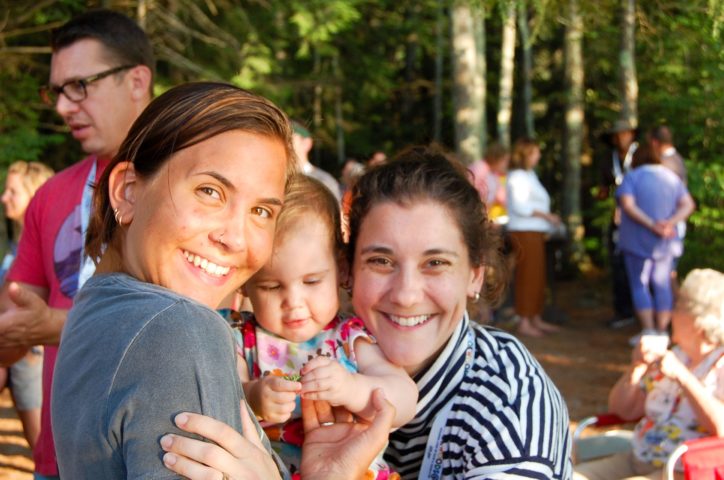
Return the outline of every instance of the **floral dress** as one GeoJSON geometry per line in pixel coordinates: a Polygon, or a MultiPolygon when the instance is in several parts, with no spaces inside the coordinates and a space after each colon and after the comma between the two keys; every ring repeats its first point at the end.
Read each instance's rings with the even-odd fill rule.
{"type": "MultiPolygon", "coordinates": [[[[634,431],[633,450],[638,460],[649,463],[656,467],[663,467],[674,450],[685,441],[710,435],[698,422],[694,409],[678,383],[657,371],[642,378],[642,386],[647,393],[645,404],[645,415],[636,426],[634,431]]],[[[692,369],[692,373],[701,380],[706,390],[720,401],[724,401],[724,347],[719,347],[713,351],[692,369]]],[[[677,347],[671,349],[686,366],[689,362],[688,357],[677,347]]]]}
{"type": "MultiPolygon", "coordinates": [[[[230,310],[219,311],[229,322],[234,332],[237,352],[247,362],[250,378],[256,379],[269,375],[279,376],[295,381],[299,381],[301,368],[308,361],[318,356],[325,356],[336,359],[340,363],[351,373],[358,373],[353,344],[359,337],[375,344],[374,339],[365,329],[361,320],[357,318],[344,319],[338,316],[333,320],[318,334],[306,342],[298,343],[287,340],[267,331],[256,323],[253,314],[246,312],[241,313],[230,310]]],[[[300,397],[297,397],[297,405],[289,420],[282,424],[261,423],[274,449],[297,479],[301,460],[301,447],[304,439],[302,422],[300,397]]],[[[366,478],[384,480],[400,477],[390,471],[380,454],[369,468],[366,478]]]]}

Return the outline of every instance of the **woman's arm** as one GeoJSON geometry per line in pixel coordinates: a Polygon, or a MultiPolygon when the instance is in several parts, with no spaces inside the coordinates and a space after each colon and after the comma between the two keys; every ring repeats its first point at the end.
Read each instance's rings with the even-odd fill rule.
{"type": "Polygon", "coordinates": [[[643,416],[645,412],[644,408],[646,393],[641,389],[640,384],[641,380],[648,370],[650,362],[658,358],[645,351],[646,346],[640,341],[639,345],[633,349],[631,364],[613,387],[609,395],[608,407],[611,412],[626,420],[635,420],[643,416]]]}
{"type": "Polygon", "coordinates": [[[621,207],[626,214],[635,221],[650,230],[655,232],[656,225],[656,221],[650,217],[637,206],[634,195],[628,194],[624,194],[619,197],[619,202],[621,207]]]}
{"type": "Polygon", "coordinates": [[[362,394],[355,397],[365,401],[365,405],[359,414],[365,418],[369,418],[375,411],[371,395],[374,390],[380,388],[384,391],[387,399],[394,405],[396,412],[393,422],[393,427],[397,428],[407,423],[414,418],[419,393],[416,384],[403,369],[389,362],[382,352],[378,345],[370,343],[364,339],[358,337],[354,346],[360,374],[355,375],[355,387],[361,392],[369,392],[366,401],[362,394]]]}
{"type": "Polygon", "coordinates": [[[724,403],[716,398],[708,391],[697,377],[671,352],[667,352],[661,362],[661,370],[663,374],[675,380],[681,385],[682,389],[689,400],[700,424],[705,430],[715,436],[721,437],[724,436],[724,403]]]}

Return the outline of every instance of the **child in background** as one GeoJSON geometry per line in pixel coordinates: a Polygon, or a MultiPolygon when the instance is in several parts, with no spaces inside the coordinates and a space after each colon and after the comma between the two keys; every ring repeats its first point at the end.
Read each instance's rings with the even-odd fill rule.
{"type": "MultiPolygon", "coordinates": [[[[341,406],[363,419],[374,414],[371,395],[376,388],[384,388],[386,396],[396,409],[395,428],[413,419],[418,394],[416,386],[403,369],[392,364],[387,360],[359,319],[344,319],[338,315],[338,262],[343,262],[339,204],[324,185],[302,174],[293,179],[287,188],[284,206],[278,218],[272,257],[268,263],[244,285],[243,292],[251,301],[255,314],[228,312],[237,340],[239,371],[247,401],[260,419],[273,446],[293,473],[298,470],[301,457],[302,427],[298,395],[314,400],[324,400],[335,406],[341,406]]],[[[379,456],[370,469],[370,478],[393,478],[379,456]]]]}

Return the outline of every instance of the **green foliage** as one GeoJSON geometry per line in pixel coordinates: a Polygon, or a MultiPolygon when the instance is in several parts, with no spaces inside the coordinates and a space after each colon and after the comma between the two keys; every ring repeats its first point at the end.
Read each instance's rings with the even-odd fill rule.
{"type": "Polygon", "coordinates": [[[688,187],[697,204],[696,210],[689,219],[687,234],[685,240],[685,250],[678,268],[681,278],[693,268],[713,268],[724,272],[724,162],[719,161],[711,164],[706,164],[689,161],[687,163],[689,183],[688,187]]]}

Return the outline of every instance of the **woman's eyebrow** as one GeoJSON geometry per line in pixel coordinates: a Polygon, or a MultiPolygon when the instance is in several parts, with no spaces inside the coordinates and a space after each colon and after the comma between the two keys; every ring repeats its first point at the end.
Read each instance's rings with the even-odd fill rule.
{"type": "Polygon", "coordinates": [[[227,188],[232,190],[236,190],[235,186],[229,179],[217,172],[213,171],[203,171],[193,174],[197,176],[204,175],[210,176],[214,178],[227,188]]]}
{"type": "Polygon", "coordinates": [[[370,246],[363,248],[361,251],[362,254],[371,253],[377,253],[386,254],[390,255],[393,254],[393,250],[388,247],[386,247],[378,245],[370,245],[370,246]]]}

